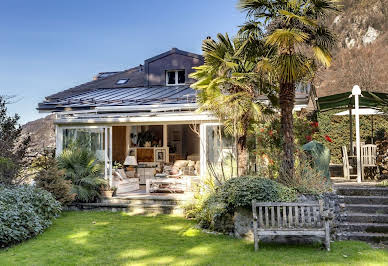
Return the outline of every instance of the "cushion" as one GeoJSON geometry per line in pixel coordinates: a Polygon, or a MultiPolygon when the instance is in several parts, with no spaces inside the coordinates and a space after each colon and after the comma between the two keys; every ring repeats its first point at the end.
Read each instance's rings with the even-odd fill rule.
{"type": "Polygon", "coordinates": [[[183,167],[186,167],[188,165],[189,161],[187,160],[177,160],[176,162],[175,160],[174,167],[180,168],[179,169],[183,167]]]}
{"type": "Polygon", "coordinates": [[[200,161],[196,161],[195,165],[195,169],[196,175],[200,175],[200,161]]]}
{"type": "Polygon", "coordinates": [[[179,168],[174,166],[174,168],[173,166],[170,172],[170,175],[176,175],[180,173],[180,169],[179,168]]]}
{"type": "Polygon", "coordinates": [[[188,167],[194,167],[195,166],[195,162],[190,160],[187,166],[188,167]]]}

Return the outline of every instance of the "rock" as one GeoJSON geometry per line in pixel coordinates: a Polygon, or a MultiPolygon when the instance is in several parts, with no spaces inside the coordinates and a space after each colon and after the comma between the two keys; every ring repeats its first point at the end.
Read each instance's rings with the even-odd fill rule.
{"type": "Polygon", "coordinates": [[[370,26],[369,25],[367,32],[365,34],[362,39],[363,44],[366,45],[372,43],[376,40],[379,35],[379,31],[370,26]]]}
{"type": "Polygon", "coordinates": [[[240,208],[235,211],[233,218],[234,230],[234,236],[238,238],[243,238],[253,240],[253,220],[252,211],[245,208],[240,208]]]}

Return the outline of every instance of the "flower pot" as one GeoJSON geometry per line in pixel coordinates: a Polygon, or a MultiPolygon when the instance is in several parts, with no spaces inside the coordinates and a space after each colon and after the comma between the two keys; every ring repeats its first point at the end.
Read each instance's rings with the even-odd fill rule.
{"type": "Polygon", "coordinates": [[[102,196],[106,198],[112,198],[113,192],[112,190],[108,191],[102,191],[102,196]]]}

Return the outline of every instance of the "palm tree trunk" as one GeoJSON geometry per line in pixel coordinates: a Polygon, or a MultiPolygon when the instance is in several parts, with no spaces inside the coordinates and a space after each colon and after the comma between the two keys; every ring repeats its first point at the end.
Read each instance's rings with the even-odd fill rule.
{"type": "Polygon", "coordinates": [[[243,175],[247,174],[248,158],[247,140],[247,136],[245,135],[240,137],[239,136],[237,143],[238,155],[239,153],[238,160],[238,165],[239,171],[238,169],[239,176],[243,176],[243,175]]]}
{"type": "Polygon", "coordinates": [[[295,149],[294,144],[293,121],[293,113],[295,94],[295,85],[292,83],[281,83],[280,88],[279,99],[281,111],[281,127],[283,135],[284,144],[283,149],[284,150],[282,164],[282,173],[281,177],[290,178],[292,179],[294,176],[294,151],[295,149]]]}

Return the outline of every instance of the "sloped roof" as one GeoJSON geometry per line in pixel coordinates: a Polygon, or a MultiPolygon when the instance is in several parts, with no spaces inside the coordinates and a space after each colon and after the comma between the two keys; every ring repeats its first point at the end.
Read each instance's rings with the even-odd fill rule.
{"type": "Polygon", "coordinates": [[[54,100],[54,99],[47,100],[42,103],[40,103],[38,109],[42,111],[50,111],[54,109],[58,111],[74,109],[88,109],[97,107],[112,106],[140,105],[163,104],[171,104],[196,103],[196,91],[188,86],[165,86],[163,87],[158,87],[114,88],[99,88],[70,95],[66,97],[54,100]]]}
{"type": "Polygon", "coordinates": [[[100,76],[101,77],[94,80],[77,86],[46,97],[46,100],[54,100],[61,99],[69,97],[88,91],[92,91],[96,89],[105,88],[111,88],[134,87],[143,87],[145,82],[145,78],[144,67],[142,65],[122,71],[116,72],[109,72],[114,74],[103,76],[101,74],[108,73],[108,72],[100,73],[100,76]],[[129,79],[125,84],[120,85],[115,83],[121,79],[129,79]]]}

